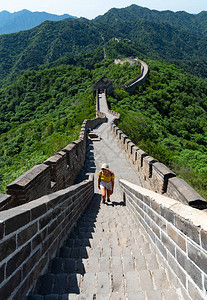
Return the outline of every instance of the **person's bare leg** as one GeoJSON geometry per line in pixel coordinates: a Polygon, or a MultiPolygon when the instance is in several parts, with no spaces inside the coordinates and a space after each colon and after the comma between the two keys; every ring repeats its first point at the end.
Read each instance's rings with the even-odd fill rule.
{"type": "Polygon", "coordinates": [[[107,190],[107,201],[109,202],[110,201],[110,197],[112,193],[112,191],[111,190],[107,190]]]}
{"type": "Polygon", "coordinates": [[[106,188],[101,188],[102,202],[105,203],[106,197],[106,188]]]}

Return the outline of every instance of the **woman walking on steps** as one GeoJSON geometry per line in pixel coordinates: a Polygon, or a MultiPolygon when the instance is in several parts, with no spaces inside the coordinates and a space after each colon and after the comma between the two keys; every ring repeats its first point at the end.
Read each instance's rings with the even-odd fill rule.
{"type": "Polygon", "coordinates": [[[110,202],[110,197],[113,193],[114,185],[114,180],[115,176],[113,172],[110,170],[109,169],[109,165],[107,164],[102,164],[101,169],[98,174],[98,188],[101,189],[102,201],[104,204],[107,196],[107,201],[110,202]]]}

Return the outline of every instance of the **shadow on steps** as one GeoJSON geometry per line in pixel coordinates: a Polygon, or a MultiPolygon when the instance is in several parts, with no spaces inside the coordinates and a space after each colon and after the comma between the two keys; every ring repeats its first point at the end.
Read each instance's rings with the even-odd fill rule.
{"type": "MultiPolygon", "coordinates": [[[[92,246],[90,241],[93,239],[93,233],[96,227],[95,224],[100,207],[101,199],[101,195],[95,194],[88,207],[83,213],[71,232],[66,239],[62,247],[58,249],[56,255],[49,263],[48,269],[46,274],[40,276],[34,289],[33,295],[29,295],[24,298],[27,300],[31,300],[50,299],[51,295],[57,296],[57,299],[63,298],[67,295],[69,297],[70,294],[80,294],[80,283],[83,276],[86,272],[84,263],[84,259],[87,259],[92,246]]],[[[56,299],[56,298],[52,297],[51,299],[56,299]]]]}

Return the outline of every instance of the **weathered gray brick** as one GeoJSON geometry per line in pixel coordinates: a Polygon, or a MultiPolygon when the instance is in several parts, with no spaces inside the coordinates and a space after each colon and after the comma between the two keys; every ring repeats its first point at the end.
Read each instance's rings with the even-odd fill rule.
{"type": "Polygon", "coordinates": [[[161,234],[161,240],[162,242],[165,246],[170,252],[174,257],[175,255],[175,248],[176,250],[175,244],[171,241],[173,240],[169,239],[169,235],[168,237],[163,231],[161,234]]]}
{"type": "Polygon", "coordinates": [[[200,228],[187,221],[187,220],[183,218],[178,215],[176,215],[175,218],[175,226],[187,236],[198,244],[200,244],[200,228]]]}
{"type": "Polygon", "coordinates": [[[37,233],[38,229],[38,225],[39,224],[35,223],[31,225],[26,228],[19,233],[18,232],[17,239],[18,247],[24,244],[28,241],[37,233]]]}
{"type": "Polygon", "coordinates": [[[105,272],[109,273],[110,271],[110,261],[109,257],[101,257],[99,261],[100,265],[100,272],[105,272]]]}
{"type": "Polygon", "coordinates": [[[203,288],[202,277],[200,270],[194,265],[183,252],[178,249],[177,249],[176,253],[176,257],[179,263],[189,275],[199,287],[201,289],[203,288]]]}
{"type": "Polygon", "coordinates": [[[207,250],[207,231],[205,230],[201,230],[201,234],[200,232],[201,236],[201,244],[204,249],[207,250]]]}
{"type": "Polygon", "coordinates": [[[192,299],[201,300],[205,300],[206,298],[206,293],[204,296],[204,292],[202,295],[201,293],[195,285],[196,284],[193,284],[190,280],[188,283],[188,291],[191,298],[192,299]]]}
{"type": "Polygon", "coordinates": [[[124,273],[128,272],[129,271],[133,271],[134,269],[134,261],[132,255],[128,256],[123,256],[122,261],[123,259],[123,265],[124,273]]]}
{"type": "Polygon", "coordinates": [[[170,287],[170,285],[165,270],[160,268],[161,269],[154,270],[151,272],[154,282],[155,285],[157,290],[166,289],[170,287]]]}
{"type": "Polygon", "coordinates": [[[206,253],[199,248],[193,244],[189,242],[188,243],[188,255],[191,260],[202,270],[203,270],[206,275],[207,273],[207,257],[206,253]]]}
{"type": "Polygon", "coordinates": [[[152,291],[148,291],[146,292],[147,298],[148,299],[158,300],[162,300],[163,299],[162,296],[161,291],[156,291],[158,290],[154,291],[156,290],[152,291]]]}
{"type": "Polygon", "coordinates": [[[137,292],[139,291],[135,292],[129,292],[128,295],[128,300],[145,300],[146,298],[143,292],[137,292]]]}
{"type": "Polygon", "coordinates": [[[23,262],[24,262],[25,258],[29,257],[31,252],[31,244],[28,244],[24,247],[17,253],[7,262],[6,273],[6,277],[9,277],[16,269],[17,271],[23,262]]]}
{"type": "Polygon", "coordinates": [[[15,231],[24,226],[30,222],[30,211],[26,211],[15,208],[17,209],[13,209],[6,211],[1,212],[1,220],[4,221],[5,225],[5,235],[7,235],[15,231]]]}
{"type": "Polygon", "coordinates": [[[178,246],[185,252],[186,252],[186,240],[184,236],[183,236],[177,231],[169,224],[167,226],[167,233],[178,246]]]}
{"type": "Polygon", "coordinates": [[[13,236],[7,239],[3,242],[0,243],[0,261],[2,261],[4,259],[16,250],[16,236],[13,236]]]}
{"type": "Polygon", "coordinates": [[[10,299],[10,295],[21,282],[22,279],[21,274],[21,270],[17,270],[17,272],[11,277],[10,278],[0,289],[1,300],[2,299],[10,299]]]}

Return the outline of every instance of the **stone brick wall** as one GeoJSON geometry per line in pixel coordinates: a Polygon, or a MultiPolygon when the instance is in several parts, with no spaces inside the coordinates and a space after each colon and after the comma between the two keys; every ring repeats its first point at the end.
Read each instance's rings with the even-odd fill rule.
{"type": "Polygon", "coordinates": [[[23,299],[25,294],[34,286],[36,280],[47,267],[50,258],[54,256],[57,249],[59,248],[81,214],[86,207],[93,196],[94,192],[94,186],[93,177],[91,174],[88,180],[81,183],[56,192],[38,199],[9,210],[0,212],[0,299],[23,299]]]}
{"type": "Polygon", "coordinates": [[[136,89],[137,86],[145,82],[148,76],[149,70],[148,66],[146,63],[139,59],[138,58],[132,59],[128,58],[130,59],[125,59],[123,62],[118,60],[115,60],[115,63],[121,63],[121,64],[128,61],[129,62],[132,64],[134,60],[134,62],[139,62],[141,65],[141,72],[139,75],[129,82],[123,85],[118,86],[113,88],[121,88],[125,89],[128,93],[132,94],[136,89]]]}
{"type": "Polygon", "coordinates": [[[90,127],[92,129],[107,120],[104,113],[97,111],[95,119],[88,120],[84,120],[81,129],[79,139],[66,146],[66,147],[49,158],[42,164],[34,166],[34,167],[19,177],[7,186],[7,195],[1,194],[0,201],[0,211],[8,209],[28,202],[59,190],[70,186],[74,183],[77,176],[81,170],[84,164],[86,151],[86,146],[87,132],[90,127]]]}
{"type": "Polygon", "coordinates": [[[164,258],[169,271],[169,275],[174,273],[182,285],[190,299],[195,300],[207,299],[207,231],[206,212],[200,211],[183,204],[176,200],[164,196],[130,183],[124,180],[120,180],[120,185],[124,200],[127,206],[132,213],[136,221],[143,226],[152,241],[156,246],[164,258]]]}
{"type": "Polygon", "coordinates": [[[155,159],[140,149],[117,127],[118,119],[117,119],[111,123],[111,130],[118,142],[121,148],[125,151],[126,155],[130,161],[132,166],[139,174],[143,187],[147,188],[161,194],[165,194],[170,197],[183,203],[201,209],[207,209],[207,201],[200,195],[190,186],[184,181],[176,176],[176,174],[163,164],[159,162],[155,159]]]}

